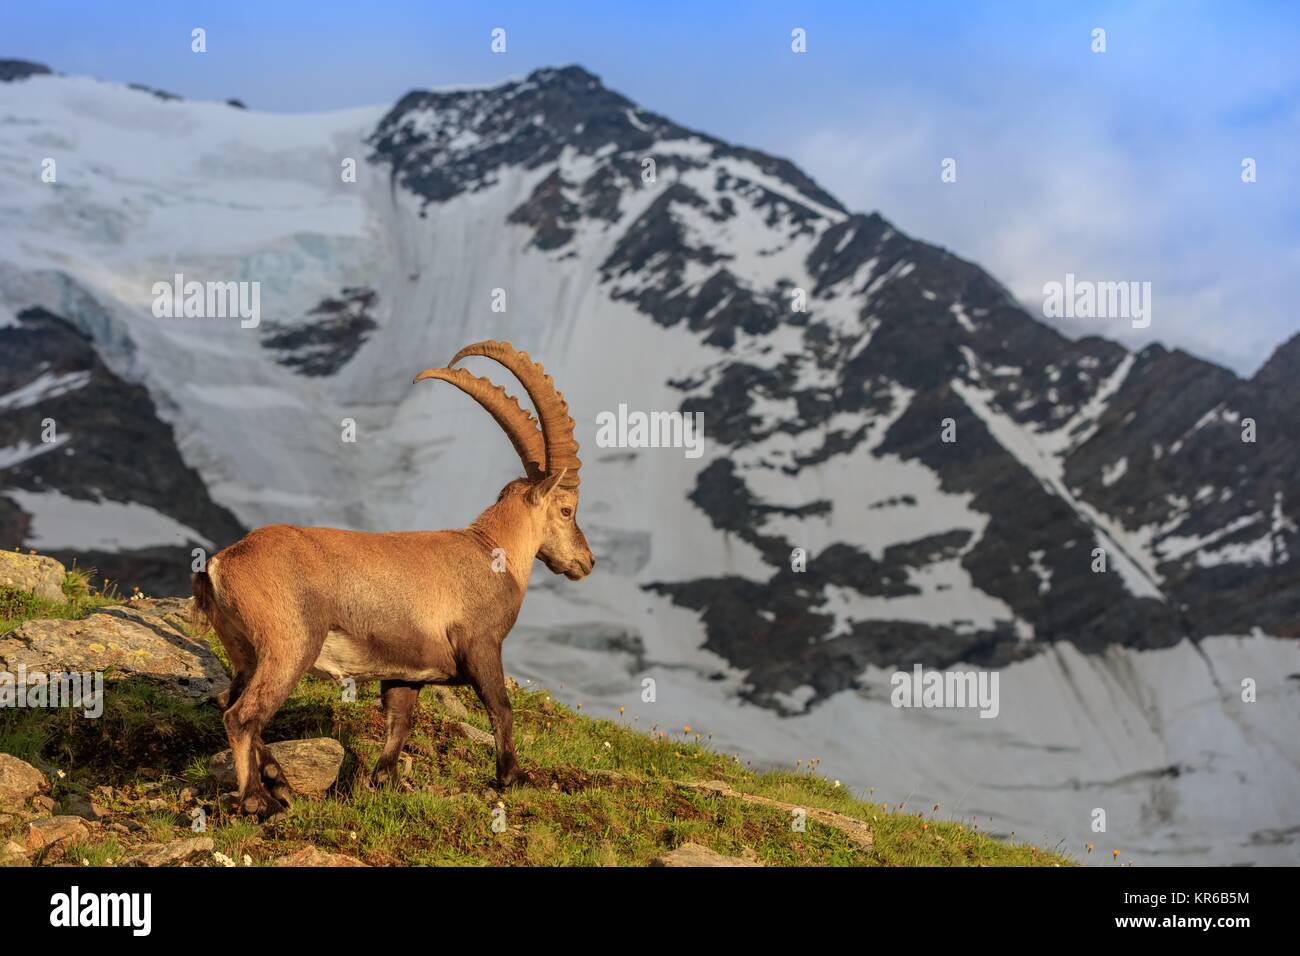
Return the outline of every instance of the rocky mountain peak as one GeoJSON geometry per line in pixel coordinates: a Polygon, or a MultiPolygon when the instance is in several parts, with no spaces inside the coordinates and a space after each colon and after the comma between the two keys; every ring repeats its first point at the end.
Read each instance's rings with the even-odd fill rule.
{"type": "Polygon", "coordinates": [[[754,150],[732,146],[640,107],[626,97],[605,87],[595,75],[578,66],[538,69],[523,79],[488,88],[409,92],[383,118],[368,141],[372,148],[371,161],[389,165],[396,181],[429,202],[445,202],[462,193],[487,188],[498,182],[501,169],[515,167],[533,170],[557,160],[565,150],[598,160],[587,182],[574,184],[607,199],[610,191],[634,183],[641,174],[643,159],[652,158],[665,169],[699,168],[712,160],[727,158],[742,161],[786,183],[815,204],[843,213],[843,207],[792,163],[754,150]],[[669,142],[691,142],[694,149],[663,152],[656,147],[669,142]]]}
{"type": "Polygon", "coordinates": [[[51,69],[43,64],[22,59],[0,59],[0,82],[13,82],[37,75],[48,75],[52,73],[51,69]]]}
{"type": "Polygon", "coordinates": [[[1300,411],[1300,332],[1277,347],[1272,355],[1251,379],[1252,384],[1271,393],[1273,399],[1285,407],[1300,411]]]}
{"type": "Polygon", "coordinates": [[[464,192],[491,187],[503,166],[533,169],[555,160],[567,146],[586,156],[603,149],[618,152],[650,148],[657,140],[685,137],[686,131],[655,115],[641,110],[624,97],[605,88],[595,76],[577,66],[537,70],[524,79],[489,88],[409,92],[383,117],[369,141],[373,148],[372,161],[388,163],[397,181],[429,202],[444,202],[464,192]]]}

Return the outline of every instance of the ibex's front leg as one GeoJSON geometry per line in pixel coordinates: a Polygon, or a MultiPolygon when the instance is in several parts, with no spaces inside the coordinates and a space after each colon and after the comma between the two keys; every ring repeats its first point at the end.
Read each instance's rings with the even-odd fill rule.
{"type": "Polygon", "coordinates": [[[497,785],[502,788],[529,781],[527,775],[519,766],[514,746],[512,731],[513,715],[502,667],[499,642],[492,641],[471,648],[463,664],[466,678],[475,691],[488,713],[495,737],[497,774],[497,785]]]}
{"type": "Polygon", "coordinates": [[[421,684],[391,680],[381,682],[381,695],[387,726],[387,738],[385,747],[372,772],[371,779],[373,784],[377,786],[387,781],[393,774],[399,757],[410,731],[411,717],[418,700],[421,684]]]}

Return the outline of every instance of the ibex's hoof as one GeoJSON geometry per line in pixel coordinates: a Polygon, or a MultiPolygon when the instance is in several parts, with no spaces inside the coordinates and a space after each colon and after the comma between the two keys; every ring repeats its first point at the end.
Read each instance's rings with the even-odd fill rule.
{"type": "Polygon", "coordinates": [[[263,822],[274,822],[286,815],[286,807],[267,792],[251,794],[242,800],[241,808],[246,814],[254,816],[263,822]]]}
{"type": "Polygon", "coordinates": [[[534,781],[531,775],[526,771],[516,768],[510,772],[497,778],[497,789],[504,789],[517,786],[534,785],[534,781]]]}

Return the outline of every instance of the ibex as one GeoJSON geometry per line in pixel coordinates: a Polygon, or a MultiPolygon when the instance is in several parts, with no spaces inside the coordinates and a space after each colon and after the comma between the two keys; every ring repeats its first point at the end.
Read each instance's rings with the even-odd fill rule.
{"type": "Polygon", "coordinates": [[[577,581],[590,573],[595,561],[577,521],[580,460],[566,401],[540,365],[505,342],[485,341],[461,349],[447,367],[424,370],[414,380],[438,379],[452,384],[477,401],[503,429],[523,463],[526,476],[507,483],[495,502],[465,529],[428,532],[367,533],[277,524],[260,528],[213,556],[193,579],[195,618],[213,627],[232,663],[231,688],[219,699],[234,760],[241,809],[264,820],[282,813],[292,796],[283,771],[261,739],[263,729],[307,671],[341,680],[379,679],[388,737],[371,776],[376,785],[391,777],[407,736],[420,689],[425,684],[470,684],[486,709],[495,734],[497,783],[501,788],[527,779],[517,761],[512,734],[512,714],[501,662],[501,648],[519,613],[535,557],[553,572],[577,581]],[[541,424],[501,387],[454,366],[467,356],[484,356],[499,362],[519,379],[535,408],[541,424]]]}

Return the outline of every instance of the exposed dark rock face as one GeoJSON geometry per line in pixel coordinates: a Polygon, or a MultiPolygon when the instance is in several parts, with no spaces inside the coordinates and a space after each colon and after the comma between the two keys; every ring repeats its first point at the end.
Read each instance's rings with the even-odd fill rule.
{"type": "Polygon", "coordinates": [[[694,135],[711,146],[714,157],[732,156],[757,162],[768,174],[782,176],[818,203],[838,209],[840,205],[788,162],[741,149],[692,132],[640,107],[602,85],[598,78],[578,66],[537,70],[524,80],[489,89],[447,92],[412,92],[403,97],[381,121],[370,141],[374,150],[370,160],[389,165],[398,183],[432,203],[492,185],[501,166],[518,166],[533,170],[555,160],[566,147],[588,156],[612,144],[624,161],[607,167],[597,181],[584,190],[589,212],[608,217],[609,191],[620,183],[639,181],[642,155],[657,159],[657,171],[700,165],[701,161],[659,154],[650,148],[663,141],[694,135]]]}
{"type": "Polygon", "coordinates": [[[292,325],[269,322],[263,324],[262,345],[278,353],[276,361],[302,375],[315,377],[332,375],[352,359],[378,324],[370,313],[378,297],[373,290],[364,288],[344,288],[338,298],[327,298],[311,310],[302,322],[292,325]]]}
{"type": "MultiPolygon", "coordinates": [[[[201,477],[180,458],[172,427],[159,418],[155,405],[145,388],[122,381],[101,362],[92,343],[68,323],[44,309],[30,309],[20,314],[17,327],[0,328],[0,488],[38,493],[57,493],[79,501],[133,503],[151,508],[193,530],[220,549],[245,533],[232,514],[213,502],[201,477]],[[42,442],[48,419],[53,421],[55,443],[42,442]]],[[[41,547],[43,551],[70,565],[73,560],[126,587],[138,586],[148,593],[182,593],[188,590],[192,549],[201,543],[178,535],[174,542],[119,549],[41,547]]],[[[32,539],[32,520],[13,497],[0,490],[0,543],[9,548],[32,539]]]]}
{"type": "Polygon", "coordinates": [[[162,101],[181,101],[183,98],[179,95],[143,84],[135,83],[127,84],[131,89],[147,93],[162,101]]]}
{"type": "Polygon", "coordinates": [[[37,75],[48,75],[52,73],[49,67],[39,63],[18,59],[0,59],[0,82],[13,82],[37,75]]]}
{"type": "Polygon", "coordinates": [[[516,209],[509,218],[508,222],[528,224],[534,228],[535,234],[532,244],[541,250],[551,250],[564,246],[575,234],[567,225],[577,220],[581,214],[579,207],[565,195],[565,187],[570,186],[557,171],[538,184],[528,202],[516,209]]]}

